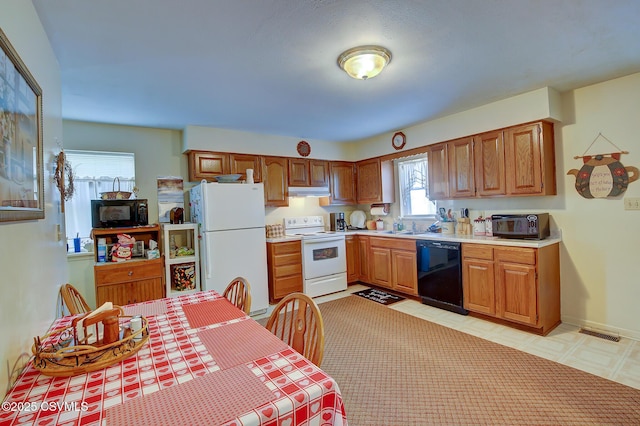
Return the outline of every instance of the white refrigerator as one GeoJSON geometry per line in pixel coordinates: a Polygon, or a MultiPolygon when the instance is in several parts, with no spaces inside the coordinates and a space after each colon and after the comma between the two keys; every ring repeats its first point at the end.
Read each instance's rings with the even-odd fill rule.
{"type": "Polygon", "coordinates": [[[202,290],[213,290],[222,293],[234,277],[242,276],[247,279],[251,288],[251,315],[265,312],[268,307],[268,288],[265,225],[264,191],[263,184],[221,183],[208,183],[204,181],[190,189],[191,221],[199,224],[202,290]]]}

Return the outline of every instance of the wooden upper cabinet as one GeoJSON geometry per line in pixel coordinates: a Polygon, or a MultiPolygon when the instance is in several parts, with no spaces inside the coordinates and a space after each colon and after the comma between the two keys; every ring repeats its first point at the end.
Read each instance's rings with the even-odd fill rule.
{"type": "Polygon", "coordinates": [[[230,169],[230,173],[235,174],[242,174],[241,180],[246,180],[246,169],[254,169],[253,177],[255,183],[262,182],[261,163],[261,157],[257,155],[245,154],[229,154],[230,169]]]}
{"type": "Polygon", "coordinates": [[[322,160],[309,160],[309,185],[315,187],[329,187],[329,162],[322,160]]]}
{"type": "Polygon", "coordinates": [[[503,131],[496,131],[474,136],[475,181],[477,196],[493,196],[506,194],[505,166],[504,147],[503,131]]]}
{"type": "Polygon", "coordinates": [[[507,195],[556,195],[554,140],[553,135],[553,124],[546,122],[540,122],[510,128],[505,130],[505,163],[507,195]]]}
{"type": "Polygon", "coordinates": [[[393,164],[391,160],[383,161],[377,158],[361,161],[356,163],[356,171],[357,181],[356,185],[357,191],[357,204],[386,203],[391,203],[395,202],[394,193],[393,164]]]}
{"type": "Polygon", "coordinates": [[[302,159],[290,159],[288,163],[289,167],[288,174],[288,178],[289,186],[308,186],[308,160],[302,159]]]}
{"type": "Polygon", "coordinates": [[[474,168],[473,153],[473,138],[469,137],[448,142],[447,145],[449,193],[450,198],[471,197],[475,196],[474,168]]]}
{"type": "Polygon", "coordinates": [[[330,186],[331,198],[330,203],[333,205],[337,205],[356,204],[355,170],[355,163],[349,162],[331,161],[330,164],[330,186]]]}
{"type": "Polygon", "coordinates": [[[264,180],[265,206],[270,206],[277,207],[288,206],[288,162],[287,158],[279,157],[272,157],[266,156],[262,158],[262,176],[264,180]]]}
{"type": "Polygon", "coordinates": [[[225,153],[217,153],[205,151],[190,151],[188,154],[189,181],[198,181],[205,179],[208,181],[215,181],[216,176],[230,173],[229,160],[229,155],[225,153]]]}
{"type": "Polygon", "coordinates": [[[430,145],[428,152],[428,181],[429,199],[434,200],[445,199],[449,198],[448,171],[447,143],[438,143],[440,144],[430,145]]]}
{"type": "Polygon", "coordinates": [[[289,186],[314,187],[328,187],[329,183],[329,162],[322,160],[300,159],[294,158],[296,159],[289,159],[289,186]]]}

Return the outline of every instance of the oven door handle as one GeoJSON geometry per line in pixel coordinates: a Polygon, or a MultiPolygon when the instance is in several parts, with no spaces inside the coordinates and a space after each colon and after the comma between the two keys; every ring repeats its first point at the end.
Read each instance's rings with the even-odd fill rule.
{"type": "Polygon", "coordinates": [[[321,238],[309,240],[303,240],[304,245],[313,244],[324,244],[330,242],[344,241],[345,239],[343,235],[339,237],[321,238]]]}

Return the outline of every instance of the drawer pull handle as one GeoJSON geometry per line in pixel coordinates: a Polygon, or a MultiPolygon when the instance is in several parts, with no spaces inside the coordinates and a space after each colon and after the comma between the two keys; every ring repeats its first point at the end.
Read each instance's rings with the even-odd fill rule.
{"type": "Polygon", "coordinates": [[[132,270],[128,272],[128,275],[131,276],[133,275],[133,271],[132,270]]]}

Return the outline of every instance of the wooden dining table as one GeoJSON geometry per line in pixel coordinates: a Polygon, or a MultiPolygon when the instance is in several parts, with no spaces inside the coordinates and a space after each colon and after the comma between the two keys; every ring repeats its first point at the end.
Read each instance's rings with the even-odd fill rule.
{"type": "MultiPolygon", "coordinates": [[[[29,364],[20,375],[4,400],[0,412],[0,426],[29,424],[42,425],[188,425],[348,425],[339,385],[330,376],[279,339],[215,291],[205,291],[197,293],[124,306],[125,316],[143,315],[149,323],[149,340],[137,353],[122,361],[100,370],[68,377],[53,377],[45,375],[29,364]]],[[[69,316],[56,319],[49,330],[69,327],[74,317],[69,316]]]]}

